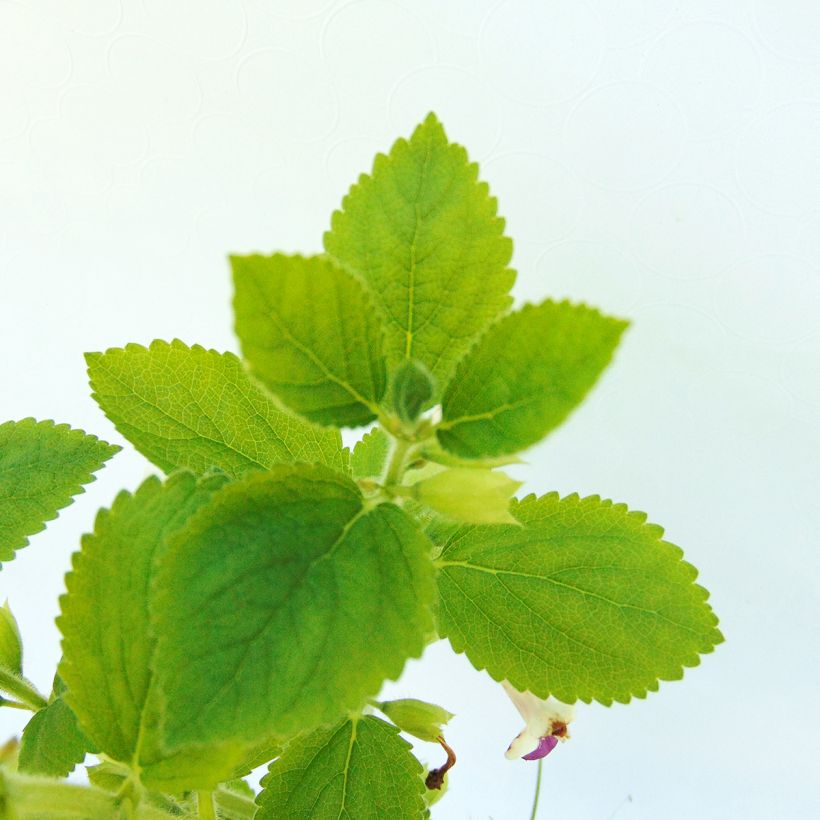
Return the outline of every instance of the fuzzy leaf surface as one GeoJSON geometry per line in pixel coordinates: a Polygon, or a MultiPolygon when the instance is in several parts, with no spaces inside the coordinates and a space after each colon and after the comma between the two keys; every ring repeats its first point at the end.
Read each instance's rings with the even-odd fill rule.
{"type": "Polygon", "coordinates": [[[339,432],[323,429],[278,407],[267,392],[249,376],[239,359],[232,354],[188,346],[178,340],[169,343],[155,340],[148,349],[135,344],[101,353],[86,354],[95,399],[117,428],[139,451],[167,473],[181,467],[202,475],[214,466],[234,477],[254,469],[267,469],[276,464],[294,462],[321,463],[340,470],[347,470],[347,451],[342,449],[339,432]]]}
{"type": "Polygon", "coordinates": [[[516,275],[508,266],[512,252],[512,241],[503,235],[505,221],[497,216],[497,204],[486,184],[478,180],[478,166],[470,162],[464,148],[449,142],[439,121],[431,113],[408,140],[398,139],[388,155],[377,154],[371,175],[362,175],[344,199],[341,210],[333,213],[331,229],[324,237],[325,250],[348,270],[357,274],[369,287],[385,321],[387,361],[392,368],[411,357],[423,362],[442,387],[449,380],[454,366],[476,335],[512,303],[508,294],[516,275]]]}
{"type": "Polygon", "coordinates": [[[511,511],[521,524],[463,527],[448,538],[437,561],[440,597],[439,632],[478,669],[485,669],[497,680],[507,679],[517,689],[545,698],[551,694],[565,702],[598,700],[606,705],[657,689],[659,680],[680,679],[684,668],[699,664],[699,656],[723,641],[705,589],[694,583],[697,573],[676,546],[662,540],[663,529],[646,522],[646,516],[609,501],[553,494],[512,503],[511,511]]]}
{"type": "Polygon", "coordinates": [[[317,423],[339,427],[363,425],[375,419],[386,384],[386,375],[381,324],[362,283],[325,257],[275,255],[236,256],[231,258],[235,287],[236,332],[242,344],[242,351],[254,374],[290,408],[317,423]]]}
{"type": "Polygon", "coordinates": [[[263,790],[257,798],[257,820],[275,820],[286,817],[295,820],[380,820],[387,817],[397,820],[420,820],[424,815],[424,785],[421,766],[411,752],[411,746],[400,737],[396,728],[374,717],[363,717],[303,735],[291,742],[281,758],[273,763],[262,782],[263,790]]]}
{"type": "Polygon", "coordinates": [[[32,774],[38,774],[62,778],[67,776],[85,757],[87,752],[91,751],[91,744],[80,728],[75,714],[62,696],[58,695],[52,699],[46,707],[35,713],[23,731],[18,762],[20,771],[32,774]]]}
{"type": "Polygon", "coordinates": [[[51,421],[38,421],[28,418],[21,421],[0,424],[0,561],[12,560],[16,550],[28,545],[28,537],[44,529],[45,523],[57,517],[58,511],[70,504],[74,496],[82,492],[84,485],[94,480],[93,474],[121,448],[63,424],[57,425],[51,421]]]}
{"type": "Polygon", "coordinates": [[[358,488],[348,479],[325,468],[294,465],[254,474],[223,488],[170,543],[158,579],[154,622],[159,639],[156,661],[165,705],[165,739],[167,746],[215,740],[259,741],[263,734],[290,737],[305,728],[333,721],[346,710],[360,708],[367,696],[375,694],[385,678],[397,678],[407,658],[420,655],[432,623],[430,608],[434,593],[433,565],[429,558],[429,543],[403,511],[392,505],[366,506],[358,488]]]}
{"type": "Polygon", "coordinates": [[[442,447],[458,455],[473,458],[517,453],[537,442],[561,423],[582,400],[610,361],[626,323],[606,316],[586,306],[547,301],[537,306],[529,305],[503,318],[486,333],[460,364],[442,399],[442,421],[437,434],[442,447]]]}
{"type": "Polygon", "coordinates": [[[66,581],[68,593],[61,599],[62,613],[57,622],[63,634],[63,659],[59,671],[68,688],[65,697],[90,740],[109,757],[127,764],[138,763],[143,781],[170,791],[207,786],[227,777],[248,751],[243,748],[199,748],[166,755],[157,737],[158,707],[153,686],[152,660],[156,641],[150,625],[150,611],[155,561],[169,536],[178,530],[228,479],[216,474],[198,481],[191,473],[177,473],[164,484],[154,476],[145,481],[133,495],[123,491],[110,509],[99,512],[93,533],[84,537],[66,581]]]}

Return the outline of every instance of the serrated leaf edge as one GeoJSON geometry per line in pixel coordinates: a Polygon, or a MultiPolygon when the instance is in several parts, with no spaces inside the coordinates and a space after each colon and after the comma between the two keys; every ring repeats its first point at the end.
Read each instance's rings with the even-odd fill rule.
{"type": "MultiPolygon", "coordinates": [[[[223,352],[197,344],[189,345],[176,337],[170,342],[160,339],[153,339],[148,346],[131,342],[122,347],[110,347],[103,351],[88,352],[84,354],[87,365],[87,373],[92,391],[91,395],[104,414],[119,432],[119,425],[108,413],[100,402],[100,396],[96,391],[95,383],[91,371],[93,364],[105,356],[122,356],[132,352],[144,353],[172,350],[205,354],[213,358],[226,358],[239,367],[253,385],[273,406],[276,411],[290,417],[296,418],[301,422],[323,432],[337,428],[323,427],[300,415],[282,403],[280,399],[249,370],[245,361],[229,350],[223,352]]],[[[339,444],[342,460],[346,468],[345,472],[337,471],[344,475],[350,475],[350,449],[343,446],[340,436],[339,444]]],[[[152,462],[169,475],[179,468],[172,467],[166,471],[162,465],[152,462]]],[[[266,469],[260,464],[260,469],[266,469]]]]}
{"type": "MultiPolygon", "coordinates": [[[[719,621],[711,606],[707,602],[710,594],[704,587],[694,582],[699,573],[696,567],[682,558],[683,550],[674,544],[661,538],[665,530],[659,525],[648,522],[648,515],[641,511],[629,509],[626,503],[603,499],[597,495],[581,497],[577,492],[562,497],[554,490],[541,496],[531,493],[521,499],[513,499],[509,510],[521,523],[526,525],[516,513],[522,506],[546,500],[575,503],[581,506],[611,507],[629,518],[652,530],[658,544],[684,566],[691,577],[690,582],[701,602],[707,609],[711,617],[713,634],[716,638],[712,644],[698,653],[683,660],[675,673],[660,676],[653,682],[635,689],[627,694],[619,693],[610,697],[591,695],[579,696],[566,702],[581,701],[585,703],[597,702],[609,707],[614,702],[626,704],[633,698],[645,699],[649,693],[658,691],[661,681],[673,681],[682,679],[686,668],[694,668],[700,665],[702,655],[711,654],[725,639],[721,631],[717,628],[719,621]]],[[[464,645],[458,645],[450,635],[443,635],[456,653],[465,655],[477,671],[486,671],[491,678],[499,683],[506,679],[517,689],[524,691],[529,688],[528,683],[517,676],[494,672],[483,661],[472,658],[464,645]]],[[[474,530],[475,526],[460,530],[449,537],[442,549],[438,561],[446,555],[447,548],[469,531],[474,530]]],[[[545,690],[533,693],[540,697],[547,697],[551,692],[545,690]]],[[[493,526],[508,527],[502,524],[493,526]]]]}
{"type": "Polygon", "coordinates": [[[85,486],[96,481],[96,473],[105,466],[108,461],[123,448],[119,445],[109,443],[95,435],[78,428],[74,428],[66,423],[58,423],[53,420],[43,420],[39,421],[32,417],[27,417],[17,421],[8,421],[0,424],[0,431],[8,427],[25,427],[29,429],[45,429],[62,432],[67,432],[69,438],[82,439],[102,445],[107,450],[98,467],[93,470],[81,474],[76,484],[69,485],[61,497],[63,498],[54,512],[43,519],[38,528],[16,541],[1,545],[2,549],[11,551],[11,555],[1,563],[8,563],[16,557],[16,552],[29,545],[32,537],[45,530],[48,523],[59,518],[60,512],[72,504],[75,497],[85,493],[85,486]]]}

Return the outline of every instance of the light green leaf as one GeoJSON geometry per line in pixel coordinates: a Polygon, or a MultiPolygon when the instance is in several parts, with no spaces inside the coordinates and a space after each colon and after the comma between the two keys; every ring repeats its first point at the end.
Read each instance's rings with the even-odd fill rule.
{"type": "Polygon", "coordinates": [[[18,676],[22,676],[22,642],[17,622],[7,602],[0,609],[0,666],[18,676]]]}
{"type": "Polygon", "coordinates": [[[59,670],[69,690],[63,696],[74,710],[85,733],[99,749],[114,760],[138,765],[145,784],[161,784],[166,792],[209,786],[231,775],[234,767],[248,755],[246,747],[181,749],[173,757],[162,750],[157,735],[158,712],[153,688],[152,661],[155,645],[149,614],[154,562],[167,539],[228,480],[224,475],[212,475],[198,481],[189,473],[177,473],[164,484],[152,476],[134,494],[120,493],[111,509],[99,513],[93,534],[83,537],[82,550],[74,555],[72,572],[66,577],[67,594],[61,598],[62,613],[57,622],[63,634],[63,660],[59,670]]]}
{"type": "Polygon", "coordinates": [[[262,782],[263,790],[257,798],[259,807],[255,820],[339,820],[343,818],[350,820],[420,820],[424,815],[424,785],[421,766],[411,752],[409,744],[399,737],[397,729],[374,717],[365,717],[346,721],[329,729],[324,728],[302,736],[291,742],[280,759],[274,762],[262,782]]]}
{"type": "Polygon", "coordinates": [[[235,256],[231,258],[235,287],[236,330],[242,344],[243,354],[255,375],[290,407],[315,422],[339,427],[364,425],[376,417],[386,384],[385,361],[382,351],[383,335],[379,319],[362,284],[325,257],[275,256],[235,256]]]}
{"type": "Polygon", "coordinates": [[[268,473],[256,473],[223,488],[170,543],[160,567],[154,621],[159,640],[155,662],[165,703],[165,741],[169,749],[185,743],[238,739],[257,742],[264,735],[292,736],[304,728],[332,721],[346,710],[359,708],[389,678],[397,678],[407,658],[419,656],[432,623],[430,608],[435,587],[428,543],[405,513],[393,505],[366,506],[356,484],[324,467],[281,466],[268,473]]]}
{"type": "Polygon", "coordinates": [[[72,497],[82,492],[84,485],[94,480],[93,474],[120,449],[65,424],[57,425],[52,421],[38,421],[28,418],[21,421],[0,424],[0,561],[12,560],[16,550],[28,545],[28,537],[44,529],[45,523],[57,517],[58,511],[71,503],[72,497]]]}
{"type": "Polygon", "coordinates": [[[85,757],[87,752],[91,751],[92,745],[79,727],[76,716],[62,696],[55,696],[46,707],[35,713],[23,731],[19,756],[19,769],[24,772],[65,778],[85,757]]]}
{"type": "Polygon", "coordinates": [[[161,714],[162,705],[161,694],[153,684],[149,691],[143,719],[145,729],[139,749],[138,760],[141,781],[152,791],[168,794],[179,795],[192,790],[211,790],[219,783],[231,778],[237,770],[244,770],[244,764],[254,752],[254,745],[236,741],[214,742],[186,745],[175,750],[167,750],[163,744],[161,714]]]}
{"type": "Polygon", "coordinates": [[[351,466],[353,477],[358,479],[365,478],[380,479],[383,474],[390,450],[390,438],[379,426],[365,434],[361,440],[355,445],[351,459],[351,466]]]}
{"type": "Polygon", "coordinates": [[[478,166],[470,163],[463,147],[449,143],[441,125],[432,113],[408,140],[400,139],[393,146],[389,155],[377,155],[371,176],[362,174],[332,218],[331,231],[324,235],[325,251],[367,283],[384,317],[388,362],[393,368],[405,359],[416,358],[429,368],[439,386],[446,386],[455,365],[477,335],[512,303],[508,293],[516,274],[507,267],[512,255],[512,242],[503,235],[504,221],[497,216],[497,204],[485,183],[478,181],[478,166]]]}
{"type": "Polygon", "coordinates": [[[95,399],[120,431],[137,449],[167,473],[181,467],[201,475],[214,466],[232,476],[286,462],[322,463],[340,470],[347,470],[347,452],[342,449],[339,432],[318,427],[279,408],[263,388],[251,379],[236,356],[174,341],[170,344],[155,340],[148,349],[135,344],[101,353],[86,354],[95,399]]]}
{"type": "Polygon", "coordinates": [[[542,699],[551,694],[565,702],[597,700],[608,705],[614,700],[624,702],[658,688],[658,680],[675,680],[723,639],[707,601],[708,592],[694,583],[697,573],[677,547],[660,539],[664,530],[646,522],[646,515],[595,497],[580,499],[576,494],[560,500],[556,493],[537,498],[530,496],[510,509],[523,526],[495,525],[463,528],[449,538],[437,560],[440,597],[439,632],[478,669],[486,669],[497,680],[507,679],[517,690],[529,690],[542,699]]]}
{"type": "Polygon", "coordinates": [[[562,422],[583,399],[611,359],[627,322],[607,317],[586,306],[547,301],[537,306],[529,305],[503,318],[486,333],[460,364],[442,399],[443,420],[436,433],[444,448],[459,455],[472,458],[515,453],[537,442],[562,422]]]}

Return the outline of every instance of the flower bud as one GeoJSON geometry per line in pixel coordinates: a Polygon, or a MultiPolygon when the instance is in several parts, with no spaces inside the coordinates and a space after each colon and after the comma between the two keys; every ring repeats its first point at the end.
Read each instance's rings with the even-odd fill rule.
{"type": "Polygon", "coordinates": [[[439,737],[442,733],[442,726],[452,718],[453,714],[439,706],[411,698],[378,703],[378,708],[401,730],[421,740],[432,742],[437,742],[439,737]]]}
{"type": "Polygon", "coordinates": [[[395,411],[402,420],[410,423],[414,422],[433,397],[434,389],[434,378],[422,363],[412,358],[404,361],[394,373],[392,387],[393,403],[395,411]]]}
{"type": "Polygon", "coordinates": [[[415,499],[442,514],[456,520],[472,524],[518,523],[509,512],[510,499],[521,484],[503,473],[488,469],[455,468],[446,470],[412,485],[415,499]]]}

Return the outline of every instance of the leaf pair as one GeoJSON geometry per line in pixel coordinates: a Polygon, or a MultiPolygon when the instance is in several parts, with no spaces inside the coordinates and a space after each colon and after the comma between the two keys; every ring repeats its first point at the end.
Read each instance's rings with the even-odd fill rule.
{"type": "Polygon", "coordinates": [[[397,677],[408,656],[419,656],[432,625],[433,571],[426,542],[406,515],[393,505],[367,507],[355,483],[323,467],[283,466],[230,484],[223,475],[197,480],[189,473],[174,474],[165,484],[150,478],[134,495],[120,494],[111,511],[100,513],[94,534],[85,538],[68,580],[59,624],[64,636],[61,672],[69,688],[68,699],[90,739],[109,757],[135,766],[146,784],[169,791],[208,787],[231,776],[266,737],[295,735],[305,727],[332,721],[347,710],[357,710],[387,677],[397,677]]]}
{"type": "Polygon", "coordinates": [[[431,373],[436,388],[425,396],[428,405],[440,400],[444,419],[437,432],[442,447],[460,456],[475,458],[516,453],[542,439],[583,399],[611,358],[626,323],[585,307],[547,301],[502,317],[509,307],[514,272],[508,268],[512,243],[503,234],[504,221],[496,215],[496,203],[461,147],[448,143],[440,123],[431,114],[408,141],[398,140],[388,156],[378,155],[371,176],[363,175],[333,217],[331,231],[325,235],[326,256],[310,258],[283,255],[232,257],[235,286],[236,329],[252,372],[295,411],[323,425],[361,426],[390,411],[388,374],[399,377],[404,363],[415,363],[431,373]]]}
{"type": "Polygon", "coordinates": [[[327,256],[310,258],[286,255],[233,257],[236,323],[244,354],[254,373],[295,411],[324,425],[357,426],[373,421],[387,405],[388,377],[407,361],[421,362],[438,385],[447,385],[455,365],[479,332],[509,307],[514,272],[507,267],[513,250],[486,184],[477,182],[478,170],[461,146],[450,144],[440,123],[431,114],[409,140],[398,140],[388,156],[378,155],[371,176],[363,175],[344,200],[342,210],[335,213],[324,242],[327,256]]]}
{"type": "Polygon", "coordinates": [[[148,479],[134,495],[120,493],[111,509],[99,513],[93,534],[83,537],[82,550],[74,555],[72,572],[65,578],[68,592],[61,600],[62,613],[57,621],[63,635],[63,659],[59,671],[69,689],[64,697],[76,714],[83,730],[95,747],[111,758],[136,768],[145,784],[171,791],[202,786],[227,778],[248,752],[241,744],[205,749],[191,748],[175,754],[165,752],[159,731],[160,699],[153,663],[157,634],[150,620],[155,560],[169,539],[227,480],[217,475],[198,482],[188,472],[172,477],[164,486],[157,478],[148,479]]]}

